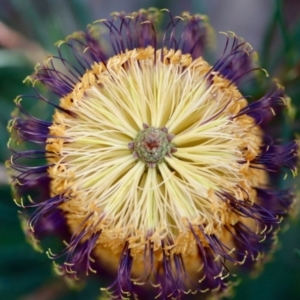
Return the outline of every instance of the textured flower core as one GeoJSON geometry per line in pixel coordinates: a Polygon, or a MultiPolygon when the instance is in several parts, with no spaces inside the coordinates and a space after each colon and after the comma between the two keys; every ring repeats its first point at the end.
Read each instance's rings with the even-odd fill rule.
{"type": "Polygon", "coordinates": [[[170,142],[175,136],[168,134],[168,130],[166,127],[160,128],[149,127],[147,124],[143,124],[144,129],[138,132],[137,136],[134,141],[128,144],[129,148],[134,150],[134,155],[140,159],[144,162],[147,163],[148,167],[155,167],[157,163],[161,163],[166,155],[170,156],[170,154],[176,152],[176,147],[170,142]]]}
{"type": "MultiPolygon", "coordinates": [[[[211,67],[201,58],[192,60],[190,55],[184,55],[179,52],[164,50],[164,61],[159,61],[161,49],[154,53],[154,48],[134,50],[111,58],[105,67],[102,63],[94,65],[91,71],[87,71],[72,93],[61,99],[61,107],[72,111],[72,115],[56,111],[46,150],[57,153],[57,157],[50,160],[54,165],[49,168],[53,196],[66,193],[69,199],[59,207],[66,212],[69,224],[74,232],[82,225],[91,234],[102,231],[96,246],[97,256],[106,261],[106,250],[118,259],[126,242],[135,260],[133,270],[139,273],[134,267],[144,259],[145,246],[149,239],[153,244],[156,263],[161,261],[163,240],[168,247],[167,254],[180,253],[192,259],[197,255],[195,240],[190,227],[202,225],[205,234],[215,235],[229,245],[224,232],[224,225],[233,225],[243,218],[230,209],[228,203],[220,198],[219,193],[226,193],[242,202],[250,196],[255,201],[255,192],[252,187],[264,181],[263,171],[253,171],[247,162],[257,156],[261,142],[260,132],[251,117],[245,115],[232,119],[247,103],[235,86],[216,74],[211,85],[205,77],[211,67]],[[167,148],[155,168],[148,168],[149,161],[145,158],[140,158],[140,150],[136,150],[139,155],[133,156],[128,144],[146,130],[144,124],[149,124],[151,132],[157,134],[159,128],[167,128],[174,136],[172,140],[178,150],[170,156],[165,154],[171,151],[167,148]],[[252,176],[258,172],[263,176],[252,176]],[[154,64],[154,55],[158,60],[154,64]],[[88,221],[84,219],[91,214],[88,221]]],[[[199,268],[201,263],[192,262],[192,268],[199,268]]],[[[111,265],[113,260],[108,256],[111,265]]]]}

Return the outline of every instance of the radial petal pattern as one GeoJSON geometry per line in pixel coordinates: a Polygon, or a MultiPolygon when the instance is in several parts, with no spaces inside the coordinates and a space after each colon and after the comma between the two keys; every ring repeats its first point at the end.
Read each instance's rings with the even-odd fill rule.
{"type": "Polygon", "coordinates": [[[24,209],[25,231],[37,247],[38,240],[48,235],[59,235],[67,242],[64,250],[57,254],[47,251],[52,259],[64,258],[64,263],[56,267],[60,273],[73,278],[80,278],[92,271],[101,275],[105,269],[115,280],[105,290],[114,298],[137,298],[145,292],[161,299],[182,299],[186,293],[205,292],[220,295],[227,291],[232,272],[239,265],[249,268],[260,262],[271,249],[281,221],[287,215],[293,200],[292,191],[279,189],[274,186],[274,176],[296,172],[297,146],[293,141],[284,145],[276,143],[265,131],[270,121],[289,104],[279,83],[259,100],[249,103],[236,86],[241,78],[255,69],[255,54],[249,45],[235,36],[227,36],[223,56],[212,66],[203,59],[211,31],[205,16],[184,14],[175,18],[169,13],[151,9],[129,14],[115,13],[110,20],[99,20],[82,32],[75,33],[58,44],[58,54],[49,58],[30,79],[45,86],[60,99],[59,103],[52,102],[38,92],[31,99],[45,102],[56,109],[51,121],[44,121],[28,113],[21,103],[30,96],[19,97],[16,102],[18,109],[9,125],[13,141],[31,143],[31,150],[15,150],[8,164],[16,194],[16,202],[24,209]],[[164,34],[159,33],[157,22],[166,15],[169,19],[164,34]]]}

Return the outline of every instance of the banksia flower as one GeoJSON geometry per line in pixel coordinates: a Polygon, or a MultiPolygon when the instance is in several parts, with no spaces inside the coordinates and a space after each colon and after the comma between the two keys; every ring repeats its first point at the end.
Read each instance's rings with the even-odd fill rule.
{"type": "Polygon", "coordinates": [[[31,78],[33,84],[45,86],[53,93],[47,98],[38,89],[33,96],[23,96],[16,99],[17,110],[9,125],[12,136],[10,144],[13,154],[8,164],[16,196],[16,202],[20,205],[26,234],[39,247],[39,240],[49,235],[60,235],[66,247],[60,252],[46,251],[56,261],[56,269],[68,278],[79,279],[92,272],[103,276],[104,272],[113,278],[106,290],[112,298],[142,298],[145,291],[150,299],[182,299],[187,293],[204,292],[220,295],[226,292],[232,276],[238,266],[250,269],[261,263],[272,249],[280,223],[287,215],[293,200],[292,192],[275,186],[276,179],[291,173],[296,174],[297,146],[295,142],[280,144],[269,136],[268,123],[287,106],[288,101],[281,86],[277,84],[265,95],[255,101],[248,101],[237,87],[242,77],[255,69],[253,63],[254,53],[249,45],[234,35],[227,34],[224,52],[218,61],[211,65],[203,58],[208,40],[210,29],[204,16],[184,13],[179,18],[156,10],[141,10],[133,14],[115,13],[110,20],[98,20],[84,32],[77,32],[58,44],[58,54],[47,59],[31,78]],[[28,112],[23,105],[25,98],[38,103],[42,101],[55,108],[51,121],[39,119],[28,112]],[[165,32],[161,36],[156,23],[163,15],[169,19],[165,32]],[[17,150],[13,145],[13,141],[30,143],[30,150],[17,150]]]}

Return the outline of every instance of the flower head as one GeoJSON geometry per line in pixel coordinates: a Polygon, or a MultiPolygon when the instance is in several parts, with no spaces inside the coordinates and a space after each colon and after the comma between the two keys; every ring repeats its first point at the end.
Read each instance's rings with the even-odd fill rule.
{"type": "Polygon", "coordinates": [[[270,251],[280,222],[287,214],[294,199],[290,191],[277,188],[271,175],[280,175],[284,170],[296,172],[296,142],[280,145],[266,134],[267,123],[288,104],[282,87],[278,84],[268,93],[251,104],[237,87],[237,82],[253,69],[253,51],[249,45],[235,36],[227,36],[224,54],[214,65],[208,64],[202,56],[208,40],[209,28],[205,17],[186,13],[179,17],[171,16],[165,32],[161,37],[155,23],[162,13],[156,10],[141,10],[133,14],[115,13],[111,20],[100,20],[83,32],[76,33],[58,45],[58,55],[50,57],[31,78],[33,83],[39,82],[60,98],[59,105],[52,102],[38,92],[32,98],[36,101],[44,101],[55,108],[51,121],[40,120],[26,112],[19,97],[17,102],[18,110],[9,126],[15,140],[28,141],[41,147],[23,151],[15,151],[8,163],[19,203],[29,215],[27,233],[36,242],[48,234],[60,234],[67,242],[65,249],[59,254],[47,253],[52,259],[64,256],[64,262],[56,268],[66,276],[79,278],[92,271],[100,273],[105,270],[116,278],[107,289],[115,297],[138,297],[141,288],[155,292],[160,299],[181,299],[186,293],[199,291],[219,294],[227,290],[230,274],[238,264],[248,268],[262,261],[266,253],[270,251]],[[63,51],[63,47],[71,50],[72,58],[63,51]],[[31,201],[27,204],[22,202],[26,196],[31,201]],[[46,164],[35,165],[43,158],[46,164]]]}

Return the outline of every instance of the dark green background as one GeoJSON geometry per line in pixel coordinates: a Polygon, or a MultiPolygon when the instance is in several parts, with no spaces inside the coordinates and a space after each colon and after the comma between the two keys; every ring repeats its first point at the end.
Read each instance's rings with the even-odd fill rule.
{"type": "MultiPolygon", "coordinates": [[[[107,17],[110,10],[120,10],[131,11],[143,7],[156,6],[162,8],[169,8],[174,14],[178,14],[183,10],[188,10],[192,13],[201,13],[210,15],[213,25],[224,17],[225,11],[219,10],[219,3],[228,4],[227,10],[234,12],[225,24],[233,24],[228,28],[222,28],[223,31],[230,30],[240,33],[241,28],[237,26],[235,21],[241,19],[242,11],[239,15],[232,5],[244,2],[240,0],[190,1],[122,1],[114,0],[106,1],[62,0],[43,1],[23,0],[0,0],[0,22],[22,35],[24,39],[19,44],[11,45],[12,39],[4,37],[1,27],[0,28],[0,179],[0,300],[20,299],[24,300],[85,299],[92,300],[98,298],[101,284],[98,279],[90,278],[81,290],[68,289],[62,279],[54,276],[51,266],[51,262],[44,253],[35,252],[26,242],[18,221],[18,209],[13,202],[10,190],[3,173],[4,162],[10,156],[6,146],[8,136],[6,126],[14,106],[13,100],[17,95],[30,93],[30,86],[22,84],[23,79],[33,71],[34,63],[44,53],[55,53],[54,43],[74,31],[82,29],[96,19],[107,17]]],[[[254,44],[259,44],[257,49],[263,67],[267,69],[272,77],[276,76],[286,87],[286,91],[291,97],[295,110],[300,104],[300,1],[265,0],[263,7],[258,6],[257,11],[264,9],[264,29],[260,32],[251,32],[252,25],[256,22],[253,14],[253,24],[243,24],[250,32],[254,44]]],[[[256,279],[248,273],[240,274],[242,279],[236,290],[234,299],[253,300],[267,300],[300,299],[300,253],[296,253],[300,246],[300,226],[299,217],[295,216],[279,235],[279,248],[271,260],[256,279]]],[[[297,134],[299,127],[300,113],[284,118],[275,126],[284,138],[297,134]],[[287,125],[291,124],[291,131],[287,125]]],[[[246,92],[256,96],[261,94],[266,85],[259,84],[246,92]]],[[[43,112],[48,118],[49,112],[43,112]]],[[[298,178],[295,184],[299,185],[298,178]]]]}

